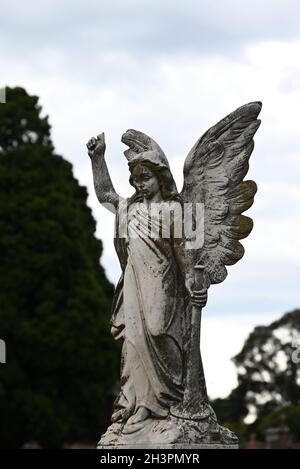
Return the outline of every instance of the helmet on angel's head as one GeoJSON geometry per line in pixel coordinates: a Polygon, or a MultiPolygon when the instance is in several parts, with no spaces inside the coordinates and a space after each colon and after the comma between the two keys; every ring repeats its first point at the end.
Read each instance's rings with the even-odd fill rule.
{"type": "Polygon", "coordinates": [[[155,141],[144,133],[133,130],[128,130],[122,137],[122,142],[128,145],[129,149],[124,152],[126,159],[127,157],[129,169],[131,173],[129,181],[132,186],[133,184],[133,174],[138,171],[142,171],[142,168],[146,168],[149,170],[158,178],[161,190],[162,196],[164,200],[174,200],[179,198],[176,184],[172,175],[168,161],[163,151],[155,141]]]}

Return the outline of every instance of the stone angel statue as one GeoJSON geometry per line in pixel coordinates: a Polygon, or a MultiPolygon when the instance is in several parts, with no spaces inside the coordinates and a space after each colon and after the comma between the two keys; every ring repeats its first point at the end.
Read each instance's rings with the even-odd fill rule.
{"type": "Polygon", "coordinates": [[[237,438],[232,432],[218,424],[216,416],[209,403],[200,353],[200,334],[201,312],[206,303],[209,286],[223,281],[227,274],[226,266],[235,264],[244,255],[244,249],[239,240],[248,236],[252,229],[252,219],[241,214],[252,205],[257,188],[253,181],[244,181],[254,144],[253,137],[261,122],[257,118],[261,110],[261,102],[252,102],[237,109],[208,130],[193,146],[184,163],[184,182],[182,192],[178,192],[167,158],[158,144],[151,138],[139,131],[129,130],[122,136],[122,142],[129,147],[124,153],[128,161],[130,176],[129,181],[136,192],[128,199],[122,198],[115,191],[105,161],[105,145],[104,134],[89,140],[87,145],[92,164],[95,190],[99,201],[116,214],[115,247],[123,273],[116,287],[112,306],[111,331],[114,338],[123,342],[121,365],[120,392],[114,403],[111,425],[98,443],[100,448],[115,447],[237,447],[237,438]]]}

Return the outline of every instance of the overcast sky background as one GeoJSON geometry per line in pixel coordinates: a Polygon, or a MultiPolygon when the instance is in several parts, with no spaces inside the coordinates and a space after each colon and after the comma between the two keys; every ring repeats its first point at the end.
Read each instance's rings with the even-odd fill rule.
{"type": "Polygon", "coordinates": [[[256,135],[256,147],[251,157],[248,177],[257,181],[258,189],[254,205],[246,214],[254,218],[254,228],[249,238],[243,241],[246,252],[241,262],[229,268],[229,276],[223,284],[211,288],[208,303],[203,315],[203,354],[210,396],[226,395],[235,383],[235,372],[229,358],[237,353],[246,337],[255,325],[268,323],[282,314],[299,306],[300,224],[299,216],[300,194],[299,180],[300,166],[300,3],[296,0],[227,0],[209,1],[147,0],[73,1],[44,0],[38,1],[0,0],[0,26],[1,86],[24,86],[29,93],[38,95],[45,113],[49,114],[53,139],[57,152],[73,163],[75,176],[89,191],[89,202],[98,224],[97,235],[104,243],[102,262],[110,279],[115,282],[121,272],[113,246],[113,216],[98,204],[93,190],[91,169],[85,146],[90,137],[105,130],[107,145],[107,161],[115,187],[122,196],[129,196],[132,192],[121,136],[129,127],[141,130],[153,137],[162,147],[168,158],[180,191],[184,158],[198,137],[219,120],[239,106],[250,101],[259,100],[263,101],[262,124],[256,135]]]}

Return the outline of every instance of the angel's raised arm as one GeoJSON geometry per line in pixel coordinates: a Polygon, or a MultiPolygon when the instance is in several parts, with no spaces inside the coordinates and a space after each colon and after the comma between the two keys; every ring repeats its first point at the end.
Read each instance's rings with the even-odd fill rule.
{"type": "Polygon", "coordinates": [[[109,210],[115,213],[119,203],[120,198],[116,192],[112,183],[106,163],[105,158],[105,149],[106,149],[104,133],[102,133],[95,138],[91,138],[87,144],[88,152],[91,159],[95,191],[99,202],[109,210]]]}

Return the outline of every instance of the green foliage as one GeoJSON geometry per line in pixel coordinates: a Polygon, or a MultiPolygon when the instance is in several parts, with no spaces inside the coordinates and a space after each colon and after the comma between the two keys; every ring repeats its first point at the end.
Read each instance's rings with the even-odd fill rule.
{"type": "Polygon", "coordinates": [[[117,378],[119,354],[109,332],[110,307],[114,288],[107,279],[99,261],[102,251],[102,243],[95,238],[95,222],[86,203],[87,192],[73,176],[71,164],[54,153],[50,138],[50,129],[47,118],[41,118],[37,98],[29,96],[22,88],[7,89],[7,104],[0,104],[0,237],[0,337],[5,340],[7,348],[7,363],[0,368],[0,440],[3,447],[15,447],[30,439],[36,439],[45,447],[58,447],[65,441],[96,441],[106,424],[109,411],[111,389],[117,378]]]}
{"type": "Polygon", "coordinates": [[[300,405],[295,406],[291,405],[289,406],[285,406],[281,408],[275,410],[268,414],[258,421],[257,427],[258,431],[263,435],[268,428],[277,428],[283,425],[288,427],[293,437],[296,441],[300,441],[300,405]]]}
{"type": "Polygon", "coordinates": [[[240,389],[236,389],[226,398],[218,398],[212,401],[212,406],[215,411],[219,421],[226,426],[230,423],[241,423],[243,419],[249,413],[243,399],[243,395],[240,395],[240,389]]]}
{"type": "Polygon", "coordinates": [[[247,339],[240,353],[233,359],[237,367],[238,379],[238,385],[226,399],[216,399],[212,404],[220,421],[226,425],[243,425],[243,420],[251,410],[252,416],[255,412],[258,420],[252,425],[248,425],[246,433],[253,432],[263,435],[262,428],[259,424],[264,417],[276,414],[277,410],[289,406],[297,407],[300,403],[300,370],[299,363],[292,359],[293,355],[300,346],[300,310],[294,310],[268,326],[256,327],[247,339]]]}
{"type": "Polygon", "coordinates": [[[231,399],[237,394],[244,407],[255,409],[259,418],[276,408],[291,404],[296,405],[300,404],[300,367],[292,358],[296,345],[300,346],[300,309],[286,314],[280,319],[267,326],[256,327],[246,341],[240,353],[234,359],[238,374],[238,387],[232,392],[231,399]]]}
{"type": "Polygon", "coordinates": [[[241,351],[234,359],[238,374],[238,385],[227,398],[220,398],[212,401],[212,405],[221,423],[235,432],[241,441],[248,440],[253,433],[260,440],[264,440],[266,430],[284,425],[288,427],[295,440],[300,440],[300,365],[293,359],[293,352],[297,359],[299,355],[295,348],[300,347],[300,310],[295,310],[284,315],[278,320],[268,326],[256,327],[247,339],[241,351]],[[247,424],[242,420],[248,415],[250,408],[252,414],[256,413],[256,420],[251,424],[247,424]]]}
{"type": "Polygon", "coordinates": [[[38,103],[38,96],[29,96],[24,89],[20,87],[12,88],[6,87],[6,99],[7,101],[5,105],[0,105],[0,150],[6,151],[12,148],[16,148],[25,143],[38,143],[44,145],[51,145],[50,132],[50,126],[48,122],[48,117],[40,118],[41,108],[38,103]]]}

